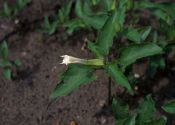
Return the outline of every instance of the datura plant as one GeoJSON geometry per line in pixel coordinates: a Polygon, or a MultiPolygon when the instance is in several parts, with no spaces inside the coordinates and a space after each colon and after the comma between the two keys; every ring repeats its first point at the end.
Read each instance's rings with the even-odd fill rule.
{"type": "MultiPolygon", "coordinates": [[[[66,55],[62,56],[63,60],[61,64],[67,65],[66,71],[61,75],[60,79],[61,79],[55,89],[51,94],[51,98],[54,98],[68,95],[73,91],[77,89],[82,85],[86,85],[92,81],[96,80],[95,73],[96,70],[102,70],[106,72],[107,76],[111,78],[115,84],[122,87],[126,89],[131,96],[135,94],[133,90],[135,84],[130,81],[126,74],[126,72],[130,66],[138,60],[149,56],[149,63],[155,63],[155,57],[160,57],[156,63],[158,65],[152,65],[155,69],[158,67],[162,67],[166,64],[162,56],[163,54],[167,53],[170,49],[174,47],[175,33],[174,26],[175,28],[175,3],[154,3],[147,0],[139,1],[135,0],[89,0],[85,1],[81,0],[77,0],[75,7],[77,16],[78,14],[78,19],[84,27],[86,25],[93,27],[97,32],[97,36],[95,41],[88,41],[88,49],[93,53],[95,58],[91,59],[83,59],[66,55]],[[151,14],[157,18],[157,22],[158,24],[157,29],[153,29],[153,27],[148,25],[138,27],[140,18],[137,12],[141,10],[148,10],[151,14]],[[119,49],[118,45],[121,39],[125,39],[128,44],[125,46],[120,48],[119,49]],[[97,6],[104,5],[102,9],[92,15],[94,6],[99,7],[97,6]],[[118,47],[118,56],[112,53],[115,48],[115,51],[118,47]],[[114,47],[113,42],[116,42],[114,47]]],[[[146,97],[144,102],[139,106],[138,111],[133,114],[129,113],[128,107],[126,104],[123,108],[120,104],[117,99],[113,101],[113,107],[116,112],[114,112],[117,121],[117,125],[166,125],[166,118],[157,119],[155,120],[153,116],[155,112],[155,105],[153,100],[150,95],[146,97]]],[[[170,113],[174,113],[175,108],[174,101],[170,101],[162,106],[163,110],[170,113]]]]}

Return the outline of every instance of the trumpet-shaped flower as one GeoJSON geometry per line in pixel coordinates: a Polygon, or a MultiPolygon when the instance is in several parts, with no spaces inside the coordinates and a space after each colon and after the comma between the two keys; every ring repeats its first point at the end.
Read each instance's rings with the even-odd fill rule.
{"type": "Polygon", "coordinates": [[[74,57],[67,55],[64,55],[60,57],[63,57],[62,63],[60,64],[64,64],[67,65],[73,63],[81,64],[88,65],[99,66],[103,66],[104,64],[104,63],[103,59],[88,59],[90,60],[86,59],[83,59],[74,57]]]}

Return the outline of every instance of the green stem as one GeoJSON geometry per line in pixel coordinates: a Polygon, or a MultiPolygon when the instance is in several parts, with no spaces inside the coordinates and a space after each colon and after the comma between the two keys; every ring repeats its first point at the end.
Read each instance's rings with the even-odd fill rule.
{"type": "Polygon", "coordinates": [[[104,60],[102,59],[88,59],[90,60],[86,60],[86,65],[100,66],[104,66],[104,60]]]}

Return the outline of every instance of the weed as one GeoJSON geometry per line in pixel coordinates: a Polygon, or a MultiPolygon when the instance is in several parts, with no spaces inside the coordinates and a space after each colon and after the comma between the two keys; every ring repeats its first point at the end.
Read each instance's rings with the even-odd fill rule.
{"type": "Polygon", "coordinates": [[[23,9],[29,2],[30,4],[30,0],[17,0],[16,4],[13,6],[9,6],[9,4],[5,1],[3,4],[3,9],[0,13],[0,16],[5,17],[10,19],[15,17],[17,13],[23,9]]]}

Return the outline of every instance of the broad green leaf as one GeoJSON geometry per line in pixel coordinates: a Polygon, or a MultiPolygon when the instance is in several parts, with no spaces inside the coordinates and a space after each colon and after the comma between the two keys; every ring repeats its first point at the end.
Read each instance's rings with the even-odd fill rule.
{"type": "Polygon", "coordinates": [[[128,105],[123,102],[123,101],[116,97],[117,98],[113,98],[112,107],[112,108],[116,122],[116,125],[135,125],[136,123],[136,115],[134,115],[130,116],[129,112],[129,108],[128,105]]]}
{"type": "Polygon", "coordinates": [[[108,17],[106,14],[99,14],[101,15],[96,15],[88,16],[84,15],[82,18],[83,21],[88,25],[93,27],[93,28],[98,30],[102,28],[106,21],[108,17]]]}
{"type": "Polygon", "coordinates": [[[166,117],[161,117],[160,119],[156,120],[154,120],[146,124],[147,125],[166,125],[167,120],[166,117]]]}
{"type": "Polygon", "coordinates": [[[175,19],[175,14],[174,16],[175,10],[175,3],[170,2],[168,3],[156,3],[150,2],[146,0],[141,0],[143,1],[136,1],[135,4],[135,9],[149,9],[154,15],[163,20],[167,22],[167,24],[172,24],[175,19]]]}
{"type": "Polygon", "coordinates": [[[138,119],[139,123],[143,123],[141,124],[146,123],[147,123],[153,120],[154,118],[154,114],[156,110],[155,107],[155,103],[151,96],[152,95],[147,95],[145,99],[139,104],[138,113],[138,119]]]}
{"type": "Polygon", "coordinates": [[[137,60],[144,57],[151,56],[158,54],[161,54],[163,52],[162,48],[157,45],[153,43],[149,43],[145,44],[141,44],[131,45],[126,48],[123,49],[120,54],[119,61],[119,62],[123,67],[124,68],[133,63],[137,60]]]}
{"type": "Polygon", "coordinates": [[[170,101],[164,104],[162,107],[163,110],[169,113],[174,113],[175,115],[175,100],[171,100],[173,101],[170,101]]]}
{"type": "Polygon", "coordinates": [[[134,5],[134,0],[128,0],[127,5],[127,10],[129,10],[133,9],[134,5]]]}
{"type": "Polygon", "coordinates": [[[6,41],[4,41],[1,46],[0,51],[0,55],[3,60],[7,60],[8,58],[8,53],[9,55],[8,50],[8,46],[6,41]]]}
{"type": "Polygon", "coordinates": [[[105,23],[108,17],[106,13],[101,14],[97,14],[91,13],[89,12],[91,11],[87,2],[88,1],[84,1],[78,0],[76,2],[76,8],[75,10],[77,15],[84,23],[85,24],[88,26],[90,26],[96,29],[101,29],[105,23]]]}
{"type": "Polygon", "coordinates": [[[112,2],[115,0],[102,0],[103,4],[104,5],[106,10],[109,11],[111,10],[112,4],[112,2]]]}
{"type": "Polygon", "coordinates": [[[56,86],[55,90],[50,94],[51,98],[57,98],[55,97],[65,96],[69,94],[74,90],[78,89],[81,85],[83,85],[87,84],[87,83],[92,81],[95,80],[95,76],[93,74],[94,70],[91,68],[87,66],[75,64],[70,64],[68,68],[64,74],[63,72],[60,83],[56,86]]]}
{"type": "Polygon", "coordinates": [[[156,57],[151,57],[149,60],[148,70],[147,71],[149,76],[153,78],[156,73],[158,69],[164,69],[166,65],[165,63],[165,59],[162,57],[156,56],[158,57],[154,56],[156,57]]]}
{"type": "Polygon", "coordinates": [[[89,41],[88,42],[88,47],[97,57],[102,58],[100,53],[99,52],[96,48],[95,44],[93,42],[89,41]]]}
{"type": "Polygon", "coordinates": [[[116,119],[115,121],[116,125],[124,125],[124,124],[127,119],[116,119]]]}
{"type": "Polygon", "coordinates": [[[141,28],[137,31],[139,32],[141,36],[141,40],[144,41],[147,37],[151,31],[151,27],[149,26],[141,28]]]}
{"type": "Polygon", "coordinates": [[[127,38],[128,39],[135,42],[136,43],[140,43],[141,41],[141,36],[138,31],[138,30],[135,29],[131,27],[130,26],[127,30],[127,31],[124,32],[124,34],[127,38]]]}
{"type": "Polygon", "coordinates": [[[117,65],[116,63],[109,63],[111,64],[107,64],[105,67],[105,69],[108,75],[112,78],[115,83],[121,86],[126,88],[130,94],[133,94],[133,91],[130,85],[128,80],[121,70],[117,65]]]}
{"type": "MultiPolygon", "coordinates": [[[[99,33],[96,41],[93,48],[95,48],[98,53],[102,54],[100,55],[102,56],[97,58],[101,58],[109,54],[109,51],[112,46],[113,42],[113,39],[115,35],[120,32],[120,31],[123,26],[124,21],[125,17],[126,5],[127,0],[122,0],[124,1],[119,1],[119,5],[117,9],[114,11],[113,11],[111,16],[109,16],[106,22],[103,27],[100,31],[99,33]]],[[[95,53],[92,49],[91,51],[95,53]]]]}
{"type": "Polygon", "coordinates": [[[114,115],[114,116],[117,122],[118,121],[119,121],[123,123],[129,116],[129,106],[123,102],[120,98],[116,97],[114,98],[113,99],[112,104],[112,108],[114,115]]]}
{"type": "MultiPolygon", "coordinates": [[[[97,52],[98,51],[101,55],[102,57],[106,55],[108,55],[109,51],[109,50],[112,46],[114,35],[115,37],[116,32],[115,28],[118,15],[118,12],[116,11],[114,12],[113,13],[110,17],[109,16],[106,22],[98,35],[97,39],[94,45],[94,49],[95,47],[97,52]]],[[[95,52],[92,50],[91,50],[91,51],[95,52]]]]}
{"type": "Polygon", "coordinates": [[[144,41],[147,37],[149,34],[151,30],[151,27],[149,26],[145,27],[143,27],[139,29],[137,29],[130,27],[125,31],[124,30],[124,35],[130,40],[136,43],[140,43],[144,41]]]}
{"type": "Polygon", "coordinates": [[[134,115],[132,116],[131,116],[127,119],[126,120],[123,125],[135,125],[136,123],[136,116],[138,115],[134,115]]]}
{"type": "Polygon", "coordinates": [[[11,78],[11,76],[12,72],[10,68],[4,68],[3,74],[6,79],[10,80],[11,78]]]}
{"type": "Polygon", "coordinates": [[[169,19],[168,20],[169,17],[168,16],[164,11],[160,10],[154,10],[156,11],[152,12],[154,15],[160,19],[161,19],[167,22],[168,24],[171,23],[169,19]]]}
{"type": "Polygon", "coordinates": [[[86,15],[90,15],[94,14],[91,3],[87,2],[89,1],[84,1],[84,4],[82,10],[83,8],[83,13],[86,15]]]}
{"type": "Polygon", "coordinates": [[[83,17],[82,3],[82,1],[80,0],[76,0],[75,11],[76,15],[79,17],[83,17]]]}

